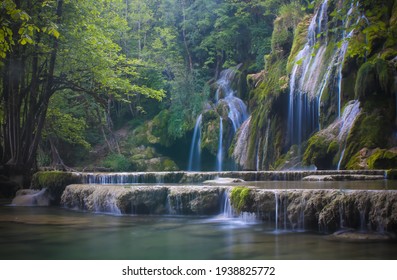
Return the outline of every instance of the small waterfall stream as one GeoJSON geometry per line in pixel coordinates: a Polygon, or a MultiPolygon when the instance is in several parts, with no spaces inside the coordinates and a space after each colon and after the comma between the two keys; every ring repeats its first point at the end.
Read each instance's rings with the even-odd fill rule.
{"type": "Polygon", "coordinates": [[[222,171],[223,155],[223,120],[224,119],[220,118],[219,129],[219,135],[218,148],[216,166],[216,170],[218,171],[222,171]]]}
{"type": "MultiPolygon", "coordinates": [[[[199,175],[200,181],[204,178],[214,178],[218,176],[244,178],[248,180],[266,180],[289,179],[300,180],[305,177],[315,174],[325,174],[339,180],[353,176],[369,176],[368,179],[377,178],[383,182],[384,171],[328,171],[270,172],[208,172],[204,174],[196,172],[132,173],[117,173],[77,174],[85,184],[76,184],[67,186],[61,198],[61,205],[67,208],[77,209],[93,212],[102,212],[115,214],[156,215],[211,215],[216,219],[241,225],[245,225],[262,221],[272,226],[275,233],[281,233],[291,231],[297,232],[320,227],[326,231],[333,230],[338,230],[342,227],[354,228],[361,231],[372,230],[384,232],[397,227],[397,222],[389,217],[397,216],[397,190],[371,190],[350,189],[344,190],[329,188],[299,189],[300,182],[292,183],[294,187],[290,188],[285,186],[279,189],[274,189],[274,183],[271,188],[250,187],[249,203],[244,206],[244,211],[239,213],[232,206],[230,196],[233,189],[233,185],[201,185],[185,183],[175,183],[183,180],[184,175],[199,175]],[[165,181],[173,184],[146,184],[150,182],[156,182],[155,178],[160,176],[165,181]],[[109,184],[103,182],[119,182],[109,184]]],[[[351,107],[350,113],[358,105],[356,101],[351,107]]]]}
{"type": "Polygon", "coordinates": [[[201,128],[202,118],[202,114],[200,114],[196,121],[196,123],[194,129],[193,136],[190,149],[189,160],[188,167],[188,171],[199,171],[200,169],[201,155],[201,146],[200,148],[201,142],[201,131],[200,133],[201,128]]]}
{"type": "MultiPolygon", "coordinates": [[[[233,89],[232,84],[235,78],[237,71],[241,65],[232,68],[226,69],[222,71],[219,78],[216,82],[217,88],[215,95],[215,107],[221,104],[225,104],[228,110],[227,119],[232,123],[232,135],[228,135],[228,137],[233,137],[241,126],[246,120],[248,117],[247,107],[241,99],[235,96],[235,92],[233,89]]],[[[201,134],[200,130],[203,125],[202,114],[200,114],[196,121],[190,148],[188,171],[200,171],[201,169],[200,163],[201,149],[200,145],[201,143],[201,134]]],[[[215,166],[216,171],[223,171],[223,163],[225,159],[225,156],[223,151],[228,149],[225,143],[230,143],[232,139],[224,139],[224,126],[227,122],[224,116],[220,116],[219,124],[218,145],[215,166]]]]}
{"type": "MultiPolygon", "coordinates": [[[[325,91],[328,90],[328,94],[335,97],[331,99],[337,109],[335,119],[341,118],[341,110],[343,98],[342,91],[343,67],[349,43],[349,39],[353,34],[354,30],[347,31],[357,15],[354,13],[358,6],[352,3],[350,8],[343,22],[344,30],[341,34],[339,47],[335,48],[332,53],[328,58],[326,54],[328,46],[327,37],[327,26],[328,18],[327,14],[328,6],[328,0],[324,0],[315,13],[308,27],[307,42],[295,58],[295,63],[291,71],[289,89],[288,135],[289,143],[298,145],[298,151],[301,155],[301,145],[312,133],[321,128],[321,113],[322,99],[325,91]]],[[[362,16],[357,19],[358,22],[362,16]]]]}
{"type": "Polygon", "coordinates": [[[338,162],[337,169],[338,170],[340,170],[342,161],[343,160],[346,146],[347,139],[351,129],[353,127],[354,123],[359,115],[360,111],[360,102],[357,100],[352,100],[345,108],[343,114],[340,120],[341,123],[338,138],[340,145],[341,152],[340,153],[340,158],[338,162]]]}
{"type": "Polygon", "coordinates": [[[325,0],[312,18],[308,29],[307,42],[301,51],[297,54],[290,78],[290,82],[288,122],[288,135],[290,140],[290,144],[297,144],[299,152],[301,143],[314,131],[319,128],[319,102],[316,91],[317,85],[320,78],[321,70],[321,66],[324,62],[323,58],[326,48],[326,44],[321,44],[319,48],[316,43],[321,43],[323,36],[327,31],[326,27],[328,0],[325,0]]]}

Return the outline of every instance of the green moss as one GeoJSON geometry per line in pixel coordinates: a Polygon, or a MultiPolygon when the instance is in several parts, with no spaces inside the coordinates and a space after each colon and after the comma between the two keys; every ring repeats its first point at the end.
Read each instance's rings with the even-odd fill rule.
{"type": "Polygon", "coordinates": [[[331,142],[328,147],[327,152],[329,154],[336,154],[338,152],[339,148],[339,143],[335,140],[331,142]]]}
{"type": "Polygon", "coordinates": [[[162,171],[175,171],[179,170],[179,169],[176,163],[170,159],[169,158],[165,158],[164,160],[163,158],[162,165],[162,171]]]}
{"type": "Polygon", "coordinates": [[[367,101],[368,98],[372,98],[376,97],[381,98],[383,94],[383,96],[391,95],[393,84],[394,78],[392,70],[388,62],[380,58],[373,61],[369,61],[363,64],[358,71],[355,86],[355,97],[361,101],[367,101]]]}
{"type": "Polygon", "coordinates": [[[58,205],[60,201],[61,196],[67,185],[73,184],[80,183],[80,178],[76,174],[68,172],[56,171],[41,171],[43,172],[38,172],[33,175],[31,185],[31,189],[38,189],[47,188],[50,194],[51,204],[58,205]]]}
{"type": "Polygon", "coordinates": [[[209,110],[211,111],[208,111],[203,114],[202,126],[201,145],[201,149],[209,151],[212,155],[216,156],[218,148],[219,140],[219,128],[220,128],[219,124],[219,120],[220,116],[213,110],[209,110]]]}
{"type": "Polygon", "coordinates": [[[291,72],[292,69],[295,62],[295,58],[296,56],[306,43],[307,39],[307,33],[308,27],[310,23],[310,17],[306,16],[297,26],[294,32],[294,37],[292,46],[291,51],[288,58],[287,71],[291,72]]]}
{"type": "Polygon", "coordinates": [[[367,159],[368,167],[371,169],[380,169],[397,168],[397,154],[387,150],[383,149],[378,149],[367,159]]]}
{"type": "MultiPolygon", "coordinates": [[[[296,1],[292,1],[291,3],[287,4],[281,6],[278,13],[279,15],[274,21],[274,26],[271,41],[272,52],[275,54],[277,53],[280,57],[286,56],[290,51],[293,44],[294,38],[294,30],[300,21],[303,16],[303,13],[300,4],[296,1]]],[[[306,28],[302,27],[301,29],[303,30],[306,28]]]]}
{"type": "Polygon", "coordinates": [[[346,166],[350,169],[355,169],[354,166],[355,166],[353,161],[347,166],[349,161],[364,147],[371,149],[378,147],[382,148],[386,148],[388,141],[388,137],[391,133],[391,125],[387,118],[383,115],[381,110],[377,109],[371,113],[367,113],[363,112],[357,119],[351,131],[347,140],[347,144],[345,152],[345,156],[342,163],[342,167],[346,166]]]}
{"type": "Polygon", "coordinates": [[[363,169],[363,167],[359,164],[362,162],[361,159],[360,152],[358,152],[351,157],[346,165],[346,169],[351,170],[356,170],[363,169]]]}
{"type": "Polygon", "coordinates": [[[303,165],[315,165],[319,169],[330,169],[332,164],[332,160],[335,156],[339,149],[338,143],[332,139],[328,139],[324,136],[317,133],[308,140],[308,144],[303,157],[303,165]]]}
{"type": "Polygon", "coordinates": [[[243,211],[247,211],[252,203],[252,199],[250,195],[251,191],[249,188],[245,187],[234,187],[231,192],[231,204],[235,210],[239,213],[243,211]]]}

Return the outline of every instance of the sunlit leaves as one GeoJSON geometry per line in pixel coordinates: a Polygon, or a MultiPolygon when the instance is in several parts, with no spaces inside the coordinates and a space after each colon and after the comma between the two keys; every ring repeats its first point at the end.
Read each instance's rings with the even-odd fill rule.
{"type": "Polygon", "coordinates": [[[48,35],[51,37],[59,38],[60,34],[58,27],[55,23],[56,19],[54,15],[54,1],[43,1],[41,7],[35,7],[28,11],[23,10],[23,8],[18,8],[13,0],[4,0],[0,2],[0,58],[5,58],[7,54],[12,51],[12,46],[19,44],[24,46],[27,45],[33,45],[37,43],[35,38],[37,33],[43,33],[48,35]]]}
{"type": "Polygon", "coordinates": [[[61,112],[60,108],[49,108],[47,112],[46,123],[45,130],[43,136],[46,137],[56,137],[68,143],[73,144],[80,145],[87,149],[90,148],[90,144],[84,139],[84,132],[87,127],[85,120],[81,118],[76,118],[69,114],[61,112]]]}

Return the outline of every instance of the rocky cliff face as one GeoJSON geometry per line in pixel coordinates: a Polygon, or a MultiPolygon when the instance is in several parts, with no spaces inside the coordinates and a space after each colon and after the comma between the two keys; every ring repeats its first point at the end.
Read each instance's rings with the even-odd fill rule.
{"type": "Polygon", "coordinates": [[[397,166],[397,154],[393,148],[397,143],[395,135],[396,128],[397,58],[397,1],[380,0],[374,1],[353,1],[324,0],[318,2],[314,10],[300,21],[296,28],[287,29],[290,36],[281,37],[279,30],[289,25],[295,19],[288,14],[281,15],[276,19],[273,37],[272,53],[267,56],[265,70],[259,74],[248,76],[251,93],[250,107],[252,114],[248,127],[242,126],[234,150],[235,159],[243,169],[285,169],[306,166],[314,166],[319,169],[391,168],[397,166]],[[248,143],[242,152],[241,143],[248,143]],[[248,140],[244,131],[250,131],[248,140]]]}

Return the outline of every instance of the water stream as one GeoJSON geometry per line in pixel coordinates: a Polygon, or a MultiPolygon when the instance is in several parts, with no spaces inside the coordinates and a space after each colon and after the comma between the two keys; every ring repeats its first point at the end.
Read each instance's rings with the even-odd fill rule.
{"type": "Polygon", "coordinates": [[[196,123],[194,129],[190,150],[188,167],[187,171],[199,171],[200,169],[201,155],[201,134],[202,114],[200,114],[196,121],[196,123]]]}
{"type": "Polygon", "coordinates": [[[217,155],[216,160],[217,158],[216,165],[216,170],[218,171],[222,171],[223,155],[223,120],[224,119],[220,118],[219,125],[219,133],[218,148],[217,155]]]}
{"type": "MultiPolygon", "coordinates": [[[[238,70],[241,65],[237,65],[236,67],[226,69],[222,71],[219,78],[216,82],[217,88],[215,96],[215,102],[214,106],[216,107],[221,104],[225,104],[228,111],[227,119],[223,119],[224,116],[220,116],[218,138],[218,146],[215,165],[215,171],[222,171],[225,158],[223,151],[228,149],[225,143],[231,143],[231,139],[224,139],[224,123],[230,120],[232,127],[232,131],[231,135],[227,135],[227,137],[234,137],[241,125],[245,122],[248,117],[247,107],[241,99],[235,96],[235,92],[232,85],[238,70]]],[[[191,144],[189,160],[188,171],[201,171],[200,162],[201,151],[200,142],[201,140],[200,127],[207,124],[202,124],[202,114],[200,114],[196,121],[191,144]]]]}

